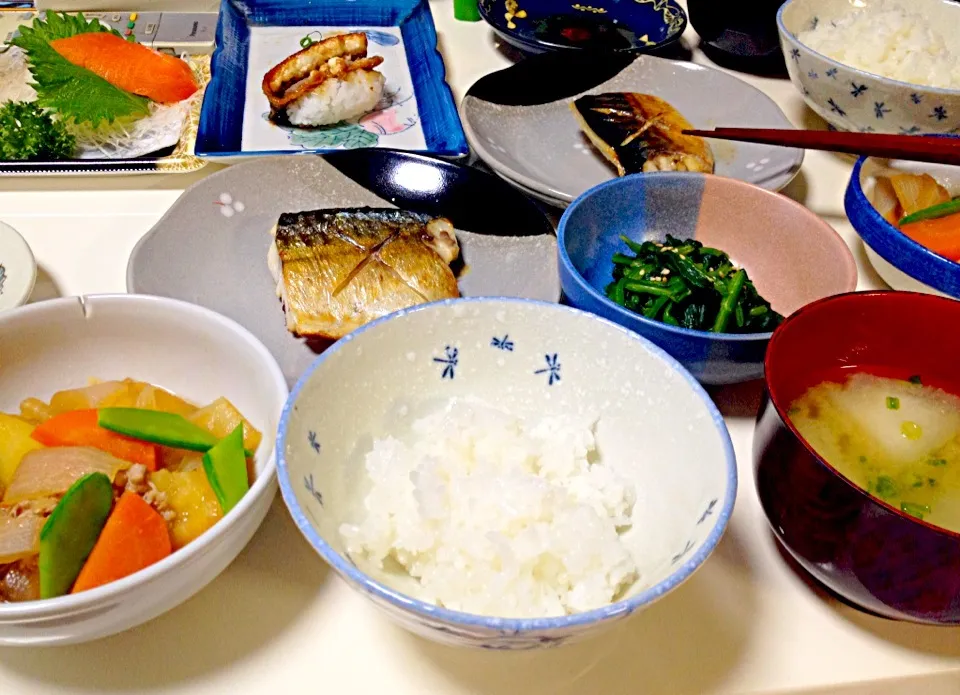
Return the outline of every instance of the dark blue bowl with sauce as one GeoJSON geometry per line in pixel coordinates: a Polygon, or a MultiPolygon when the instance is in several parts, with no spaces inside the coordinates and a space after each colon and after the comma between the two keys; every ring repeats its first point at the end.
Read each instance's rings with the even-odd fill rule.
{"type": "Polygon", "coordinates": [[[687,14],[676,0],[587,0],[579,3],[566,0],[479,0],[480,14],[503,40],[517,49],[529,53],[569,50],[592,50],[638,52],[654,52],[678,41],[687,26],[687,14]]]}

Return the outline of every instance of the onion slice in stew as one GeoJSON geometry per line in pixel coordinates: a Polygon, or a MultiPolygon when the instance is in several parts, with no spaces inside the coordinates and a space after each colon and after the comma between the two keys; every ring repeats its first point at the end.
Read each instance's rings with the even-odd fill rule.
{"type": "Polygon", "coordinates": [[[17,517],[6,516],[0,519],[0,565],[12,563],[21,559],[37,555],[39,551],[39,535],[45,519],[34,514],[25,514],[17,517]]]}
{"type": "Polygon", "coordinates": [[[60,495],[66,492],[77,480],[86,475],[98,472],[106,474],[112,482],[119,471],[128,469],[132,464],[91,447],[52,447],[32,451],[24,456],[3,498],[3,504],[14,504],[21,501],[60,495]]]}

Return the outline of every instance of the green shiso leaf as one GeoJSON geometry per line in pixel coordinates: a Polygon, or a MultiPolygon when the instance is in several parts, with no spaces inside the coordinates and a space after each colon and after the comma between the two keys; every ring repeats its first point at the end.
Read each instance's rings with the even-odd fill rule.
{"type": "Polygon", "coordinates": [[[100,32],[119,33],[100,24],[98,20],[87,21],[81,13],[74,16],[48,12],[43,20],[35,19],[31,26],[21,26],[19,36],[10,42],[25,52],[38,97],[36,104],[55,111],[63,120],[90,124],[95,128],[103,122],[111,123],[119,118],[131,116],[146,116],[149,112],[149,100],[120,89],[85,68],[74,65],[61,56],[51,47],[50,42],[84,33],[100,32]]]}

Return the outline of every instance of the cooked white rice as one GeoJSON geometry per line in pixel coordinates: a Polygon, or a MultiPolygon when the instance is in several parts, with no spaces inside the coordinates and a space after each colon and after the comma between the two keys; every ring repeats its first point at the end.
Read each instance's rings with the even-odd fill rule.
{"type": "Polygon", "coordinates": [[[476,400],[453,400],[445,408],[414,423],[409,441],[388,438],[376,440],[366,458],[366,471],[373,486],[365,500],[365,517],[357,524],[343,524],[340,530],[349,554],[356,559],[365,558],[387,571],[404,571],[419,580],[424,598],[451,609],[500,617],[548,617],[589,610],[612,603],[638,576],[638,569],[620,535],[631,525],[635,489],[598,459],[594,431],[597,419],[545,418],[529,422],[476,400]]]}
{"type": "Polygon", "coordinates": [[[371,70],[356,70],[348,73],[341,79],[333,78],[325,80],[317,88],[286,106],[286,115],[292,125],[315,126],[329,125],[361,116],[374,110],[383,93],[385,78],[381,73],[371,70]]]}
{"type": "Polygon", "coordinates": [[[882,0],[863,9],[852,11],[832,21],[819,21],[816,26],[797,35],[799,41],[816,51],[846,65],[888,78],[919,85],[960,90],[960,56],[950,48],[944,38],[924,16],[890,0],[882,0]]]}

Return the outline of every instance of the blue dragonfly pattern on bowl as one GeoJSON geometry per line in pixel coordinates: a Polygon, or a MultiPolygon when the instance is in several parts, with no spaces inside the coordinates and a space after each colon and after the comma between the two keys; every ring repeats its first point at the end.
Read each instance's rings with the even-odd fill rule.
{"type": "Polygon", "coordinates": [[[547,373],[548,375],[548,386],[552,386],[556,382],[561,381],[561,374],[560,376],[561,366],[557,353],[544,355],[546,367],[534,371],[537,375],[547,373]]]}
{"type": "Polygon", "coordinates": [[[459,352],[458,348],[450,346],[446,346],[444,350],[444,357],[434,357],[433,361],[444,365],[441,375],[441,379],[448,378],[452,380],[455,378],[455,370],[459,363],[459,352]]]}
{"type": "Polygon", "coordinates": [[[715,507],[718,502],[718,499],[714,498],[709,503],[706,509],[698,520],[697,525],[702,524],[708,517],[712,515],[715,507]]]}
{"type": "Polygon", "coordinates": [[[6,279],[6,271],[4,265],[0,263],[0,295],[4,294],[3,293],[4,286],[6,279]]]}
{"type": "Polygon", "coordinates": [[[674,565],[681,561],[695,546],[693,540],[688,540],[685,545],[683,549],[678,553],[672,557],[671,561],[671,565],[674,565]]]}
{"type": "Polygon", "coordinates": [[[491,342],[491,346],[503,350],[512,352],[515,346],[514,342],[509,339],[509,335],[506,334],[501,338],[494,336],[491,342]]]}
{"type": "Polygon", "coordinates": [[[940,89],[934,93],[924,91],[926,87],[899,82],[894,79],[873,76],[869,73],[839,64],[801,44],[796,36],[796,30],[805,29],[818,22],[822,25],[826,20],[809,15],[797,18],[795,24],[780,33],[785,45],[786,66],[792,81],[808,105],[829,124],[842,131],[890,133],[910,133],[912,128],[918,128],[913,133],[947,134],[960,127],[956,114],[960,114],[960,90],[940,89]]]}
{"type": "Polygon", "coordinates": [[[324,503],[322,494],[316,490],[314,482],[313,475],[310,474],[304,478],[304,485],[306,489],[322,507],[324,503]]]}
{"type": "Polygon", "coordinates": [[[317,439],[316,432],[310,431],[308,434],[308,441],[311,447],[318,455],[321,451],[321,446],[317,439]]]}

